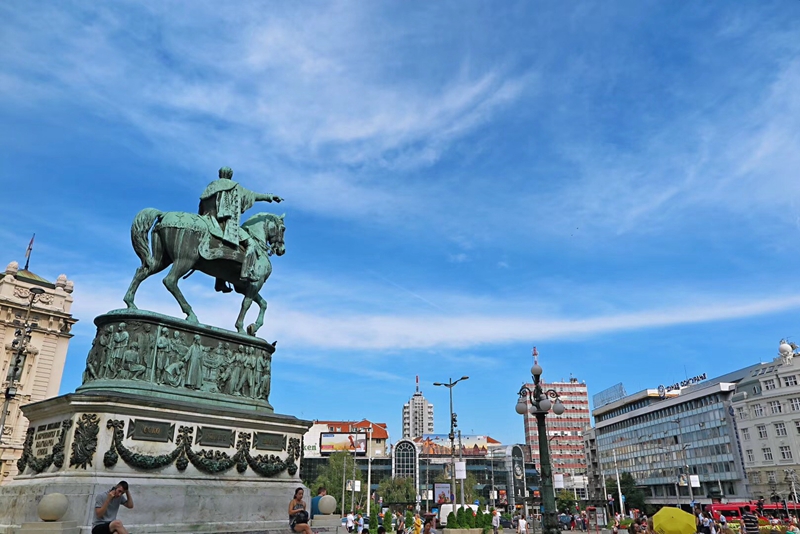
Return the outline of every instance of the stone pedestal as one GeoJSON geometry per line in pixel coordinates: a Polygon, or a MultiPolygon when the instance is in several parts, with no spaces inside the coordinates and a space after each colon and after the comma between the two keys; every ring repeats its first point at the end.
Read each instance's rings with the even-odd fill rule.
{"type": "Polygon", "coordinates": [[[312,423],[276,413],[268,402],[271,359],[275,346],[257,338],[138,310],[119,310],[96,318],[98,333],[87,359],[84,383],[75,393],[23,406],[22,410],[30,422],[16,480],[0,487],[0,534],[40,531],[89,534],[93,520],[95,496],[106,493],[121,480],[128,481],[135,508],[120,507],[118,518],[135,534],[178,533],[289,532],[287,508],[296,488],[302,486],[299,476],[302,437],[312,423]],[[37,522],[37,504],[44,495],[58,492],[68,499],[67,511],[59,524],[37,522]]]}

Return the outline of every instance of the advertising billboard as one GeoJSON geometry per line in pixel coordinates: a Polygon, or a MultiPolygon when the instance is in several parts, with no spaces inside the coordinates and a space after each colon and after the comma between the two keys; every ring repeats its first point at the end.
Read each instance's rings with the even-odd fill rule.
{"type": "Polygon", "coordinates": [[[441,504],[445,503],[450,502],[452,496],[449,483],[434,483],[434,494],[437,504],[441,504]]]}
{"type": "Polygon", "coordinates": [[[354,451],[358,455],[366,455],[366,449],[367,435],[362,433],[320,433],[320,445],[319,450],[321,455],[329,455],[333,453],[342,451],[353,453],[354,451]]]}
{"type": "MultiPolygon", "coordinates": [[[[490,446],[499,444],[499,442],[486,435],[463,435],[461,438],[461,450],[459,450],[459,439],[455,440],[456,453],[465,456],[485,456],[490,446]]],[[[437,456],[451,456],[449,435],[445,434],[424,434],[423,437],[413,439],[420,447],[421,455],[426,457],[437,456]]]]}

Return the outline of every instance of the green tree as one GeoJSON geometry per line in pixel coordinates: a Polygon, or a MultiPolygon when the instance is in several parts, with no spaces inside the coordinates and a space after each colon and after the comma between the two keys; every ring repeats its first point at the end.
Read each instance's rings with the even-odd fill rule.
{"type": "Polygon", "coordinates": [[[455,529],[459,528],[458,520],[456,515],[455,513],[451,511],[447,516],[447,528],[450,529],[455,529]]]}
{"type": "Polygon", "coordinates": [[[405,526],[406,530],[411,529],[413,529],[414,523],[414,517],[411,511],[407,509],[405,516],[405,526]]]}
{"type": "MultiPolygon", "coordinates": [[[[353,475],[353,456],[346,452],[335,452],[329,457],[327,465],[321,468],[318,477],[313,483],[308,485],[311,491],[315,496],[317,488],[324,486],[327,490],[328,495],[332,495],[337,501],[339,513],[350,508],[351,494],[348,490],[343,497],[342,491],[343,481],[343,474],[347,479],[351,479],[353,475]]],[[[366,488],[362,478],[361,471],[356,467],[356,480],[362,481],[362,492],[355,494],[356,500],[356,504],[360,505],[364,498],[364,495],[369,496],[369,491],[364,491],[366,488]]]]}
{"type": "MultiPolygon", "coordinates": [[[[628,472],[624,472],[620,474],[620,487],[625,500],[626,510],[633,508],[644,510],[646,505],[646,496],[643,490],[638,487],[635,478],[628,472]]],[[[617,486],[615,478],[609,477],[606,481],[606,485],[616,502],[619,498],[616,490],[617,486]]],[[[619,510],[619,503],[615,503],[615,507],[619,510]]]]}
{"type": "Polygon", "coordinates": [[[563,489],[556,495],[556,504],[558,512],[562,512],[572,513],[574,507],[576,503],[576,500],[574,494],[564,489],[563,489]]]}
{"type": "MultiPolygon", "coordinates": [[[[369,527],[370,533],[376,533],[379,525],[378,516],[378,508],[381,506],[377,503],[373,502],[370,507],[369,522],[369,527]]],[[[390,528],[386,531],[391,530],[390,528]]]]}
{"type": "Polygon", "coordinates": [[[405,478],[389,478],[385,479],[379,484],[377,492],[383,499],[384,505],[395,504],[406,504],[415,502],[415,496],[413,481],[409,476],[405,478]]]}

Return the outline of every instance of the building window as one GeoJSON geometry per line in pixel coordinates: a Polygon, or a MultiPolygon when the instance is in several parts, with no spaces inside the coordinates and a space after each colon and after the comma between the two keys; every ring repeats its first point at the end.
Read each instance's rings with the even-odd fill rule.
{"type": "Polygon", "coordinates": [[[765,439],[768,437],[765,425],[758,425],[757,428],[758,433],[760,439],[765,439]]]}
{"type": "Polygon", "coordinates": [[[417,463],[415,446],[411,442],[403,441],[396,445],[394,453],[395,469],[394,478],[416,478],[416,463],[417,463]]]}
{"type": "Polygon", "coordinates": [[[776,475],[775,471],[767,471],[766,474],[767,472],[768,483],[776,483],[777,479],[776,480],[776,475]]]}
{"type": "Polygon", "coordinates": [[[775,430],[776,432],[776,436],[787,436],[787,431],[784,423],[783,422],[779,422],[774,424],[775,430]]]}
{"type": "Polygon", "coordinates": [[[761,482],[761,476],[760,472],[752,472],[748,474],[750,474],[751,480],[753,484],[760,484],[761,482]]]}
{"type": "Polygon", "coordinates": [[[762,447],[762,451],[764,458],[765,461],[772,461],[773,459],[771,448],[767,447],[763,448],[762,447]]]}
{"type": "Polygon", "coordinates": [[[789,399],[792,411],[800,411],[800,398],[792,398],[790,399],[789,399]]]}
{"type": "Polygon", "coordinates": [[[771,390],[776,388],[776,384],[774,379],[766,379],[768,380],[764,380],[763,384],[764,390],[771,390]]]}
{"type": "Polygon", "coordinates": [[[753,406],[755,416],[758,417],[763,417],[764,415],[764,409],[762,405],[758,404],[757,404],[753,406]]]}
{"type": "Polygon", "coordinates": [[[770,401],[769,404],[770,409],[772,414],[778,414],[782,413],[782,407],[780,402],[778,401],[770,401]]]}
{"type": "Polygon", "coordinates": [[[786,460],[790,460],[793,458],[790,446],[780,446],[780,449],[781,459],[786,460]]]}
{"type": "Polygon", "coordinates": [[[755,460],[754,452],[752,449],[748,449],[747,451],[746,449],[747,461],[750,462],[754,462],[755,460]]]}
{"type": "Polygon", "coordinates": [[[749,428],[743,428],[741,429],[743,440],[748,440],[750,439],[750,435],[749,428]]]}
{"type": "Polygon", "coordinates": [[[737,416],[739,419],[743,419],[747,418],[747,413],[745,408],[743,407],[738,407],[737,410],[737,416]]]}
{"type": "Polygon", "coordinates": [[[796,375],[792,375],[790,376],[784,377],[784,385],[787,386],[795,386],[798,384],[797,380],[796,375]]]}

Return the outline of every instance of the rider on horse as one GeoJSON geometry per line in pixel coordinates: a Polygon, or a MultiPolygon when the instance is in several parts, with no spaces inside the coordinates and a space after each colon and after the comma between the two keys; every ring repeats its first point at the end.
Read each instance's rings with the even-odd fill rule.
{"type": "MultiPolygon", "coordinates": [[[[249,190],[232,180],[233,172],[230,167],[224,167],[219,170],[219,179],[215,180],[208,185],[200,197],[199,214],[207,220],[209,229],[212,235],[222,241],[222,246],[228,246],[236,249],[242,244],[245,249],[245,257],[242,263],[241,276],[243,280],[256,280],[258,275],[254,272],[256,247],[250,242],[250,235],[240,227],[240,216],[258,201],[274,202],[279,203],[284,199],[276,195],[257,193],[249,190]]],[[[215,283],[215,290],[226,293],[232,291],[225,282],[218,278],[215,283]]]]}

